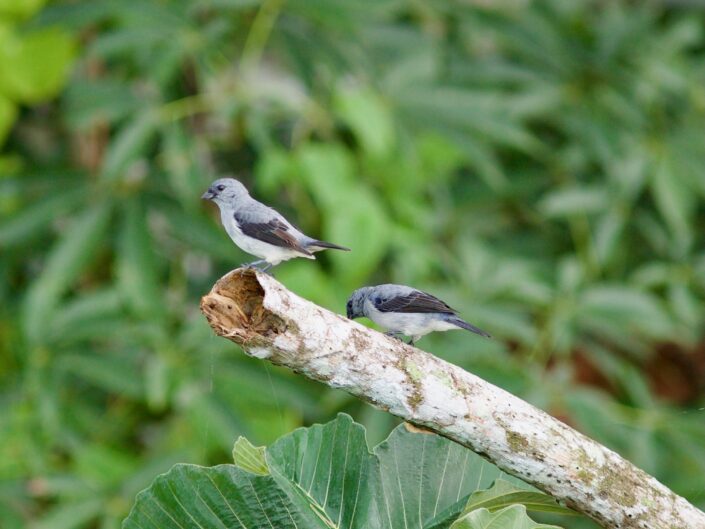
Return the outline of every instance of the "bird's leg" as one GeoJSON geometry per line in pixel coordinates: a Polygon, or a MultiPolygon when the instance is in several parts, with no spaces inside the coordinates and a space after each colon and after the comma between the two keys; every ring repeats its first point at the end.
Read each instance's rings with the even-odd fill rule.
{"type": "Polygon", "coordinates": [[[274,264],[266,262],[268,263],[264,266],[264,267],[260,269],[260,271],[268,274],[273,277],[273,273],[270,271],[274,264]]]}
{"type": "Polygon", "coordinates": [[[417,341],[422,338],[423,335],[411,335],[409,340],[408,345],[414,346],[417,341]]]}
{"type": "Polygon", "coordinates": [[[254,268],[259,270],[263,270],[257,266],[267,262],[263,259],[252,262],[243,265],[244,268],[254,268]]]}

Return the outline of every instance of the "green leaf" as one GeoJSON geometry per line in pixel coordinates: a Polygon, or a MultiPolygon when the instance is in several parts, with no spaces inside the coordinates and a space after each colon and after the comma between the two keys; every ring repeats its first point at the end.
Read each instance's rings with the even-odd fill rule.
{"type": "Polygon", "coordinates": [[[557,526],[536,523],[527,516],[526,509],[523,505],[514,505],[493,513],[486,509],[481,509],[475,510],[465,515],[452,525],[450,529],[561,529],[557,526]]]}
{"type": "Polygon", "coordinates": [[[144,110],[136,114],[134,118],[120,129],[114,140],[110,143],[103,162],[102,173],[107,180],[115,180],[121,178],[130,165],[149,148],[157,132],[158,121],[155,113],[148,110],[144,110]]]}
{"type": "Polygon", "coordinates": [[[676,252],[680,253],[690,245],[693,239],[693,235],[691,220],[692,213],[697,203],[696,196],[674,168],[670,159],[664,158],[658,162],[653,173],[651,190],[653,198],[658,208],[674,238],[674,248],[676,252]]]}
{"type": "Polygon", "coordinates": [[[13,125],[18,114],[18,110],[15,104],[8,98],[1,93],[0,94],[0,145],[1,147],[13,125]]]}
{"type": "Polygon", "coordinates": [[[164,298],[162,294],[153,243],[147,225],[147,211],[136,201],[130,201],[124,207],[124,220],[120,234],[116,265],[118,284],[122,292],[136,315],[154,320],[162,320],[166,312],[164,298]]]}
{"type": "Polygon", "coordinates": [[[382,157],[390,153],[394,145],[394,131],[392,119],[389,110],[378,95],[369,89],[365,88],[350,88],[339,90],[336,95],[335,104],[338,112],[354,133],[364,150],[374,156],[382,157]]]}
{"type": "Polygon", "coordinates": [[[82,446],[76,457],[74,468],[77,475],[97,488],[103,488],[109,486],[118,486],[134,472],[138,469],[135,457],[126,451],[120,451],[99,442],[82,446]]]}
{"type": "Polygon", "coordinates": [[[110,288],[109,289],[94,291],[77,297],[69,302],[62,305],[60,309],[52,319],[51,325],[48,329],[48,336],[50,341],[58,340],[62,341],[71,340],[74,334],[79,335],[85,335],[85,328],[113,320],[122,314],[123,304],[120,296],[116,289],[110,288]]]}
{"type": "Polygon", "coordinates": [[[25,19],[30,17],[42,8],[46,1],[47,0],[0,0],[0,17],[6,16],[21,19],[25,19]]]}
{"type": "Polygon", "coordinates": [[[255,168],[255,186],[265,194],[273,195],[279,189],[292,179],[292,176],[295,172],[296,162],[293,158],[292,153],[279,148],[269,148],[263,152],[259,159],[255,168]]]}
{"type": "Polygon", "coordinates": [[[102,498],[96,497],[88,499],[83,499],[64,502],[57,505],[53,508],[48,510],[33,526],[37,529],[78,529],[87,526],[91,520],[95,520],[104,510],[104,506],[102,498]]]}
{"type": "Polygon", "coordinates": [[[692,290],[688,288],[683,284],[674,283],[668,291],[668,297],[673,311],[678,317],[683,322],[698,335],[698,326],[699,322],[703,321],[703,316],[705,313],[705,308],[702,301],[697,298],[692,290]]]}
{"type": "Polygon", "coordinates": [[[246,259],[245,254],[234,245],[220,225],[220,221],[211,222],[203,215],[188,214],[182,208],[172,207],[163,207],[159,209],[167,219],[171,235],[178,240],[184,241],[189,250],[193,251],[198,250],[213,257],[233,264],[238,263],[238,258],[246,259]]]}
{"type": "Polygon", "coordinates": [[[62,369],[89,383],[103,390],[107,393],[130,397],[134,399],[141,399],[144,395],[143,381],[139,376],[139,368],[135,365],[127,362],[122,358],[111,357],[107,356],[99,357],[92,354],[67,354],[62,357],[62,369]]]}
{"type": "Polygon", "coordinates": [[[265,447],[256,447],[250,443],[247,439],[241,436],[237,440],[234,446],[232,455],[233,455],[234,464],[238,467],[251,473],[261,475],[269,475],[270,473],[265,456],[265,447]]]}
{"type": "Polygon", "coordinates": [[[110,208],[108,204],[104,203],[93,207],[78,217],[52,248],[40,275],[27,292],[22,313],[22,324],[25,335],[30,342],[37,342],[41,340],[45,328],[49,322],[60,298],[70,287],[72,283],[95,258],[103,241],[108,224],[110,208]]]}
{"type": "Polygon", "coordinates": [[[475,490],[484,488],[504,473],[469,450],[440,436],[430,433],[417,433],[409,425],[401,425],[392,432],[388,439],[375,448],[375,454],[380,461],[381,479],[379,494],[384,498],[379,505],[381,518],[388,520],[388,527],[422,527],[440,513],[475,490]]]}
{"type": "Polygon", "coordinates": [[[606,189],[602,187],[595,187],[578,186],[550,192],[538,204],[539,209],[548,217],[569,217],[578,214],[591,214],[599,212],[605,209],[609,204],[609,195],[606,189]]]}
{"type": "Polygon", "coordinates": [[[103,121],[112,124],[129,117],[135,113],[139,113],[143,103],[134,87],[112,78],[100,77],[96,78],[78,78],[67,85],[63,98],[65,102],[64,118],[73,129],[86,130],[103,121]]]}
{"type": "Polygon", "coordinates": [[[463,497],[445,509],[440,511],[433,517],[426,520],[423,526],[423,529],[449,529],[452,524],[459,518],[464,509],[466,502],[466,497],[463,497]]]}
{"type": "Polygon", "coordinates": [[[661,302],[650,293],[621,285],[595,284],[584,291],[580,299],[579,316],[586,323],[596,324],[605,329],[611,329],[621,333],[627,333],[631,330],[638,330],[645,335],[654,337],[669,336],[673,328],[672,319],[662,306],[661,302]]]}
{"type": "Polygon", "coordinates": [[[354,528],[376,527],[372,509],[373,505],[375,478],[379,470],[375,459],[369,452],[363,427],[355,423],[346,415],[339,415],[335,420],[323,425],[315,425],[309,428],[297,430],[279,440],[267,450],[267,460],[271,472],[290,497],[295,497],[308,504],[329,527],[354,528]]]}
{"type": "Polygon", "coordinates": [[[62,30],[54,28],[33,31],[21,36],[7,35],[0,49],[0,78],[2,82],[0,91],[18,102],[34,103],[54,97],[63,85],[69,72],[75,49],[74,40],[62,30]]]}
{"type": "Polygon", "coordinates": [[[184,206],[192,209],[203,205],[200,196],[209,184],[208,177],[208,171],[201,162],[205,146],[202,146],[198,139],[191,137],[184,128],[176,124],[172,124],[162,132],[163,146],[161,155],[169,183],[175,194],[184,206]]]}
{"type": "Polygon", "coordinates": [[[382,204],[365,184],[354,178],[353,160],[349,153],[339,145],[306,145],[299,150],[298,154],[303,175],[312,193],[325,212],[324,236],[332,242],[352,248],[353,252],[336,255],[332,253],[331,257],[349,285],[358,284],[365,279],[377,266],[388,246],[390,224],[382,204]]]}
{"type": "Polygon", "coordinates": [[[138,494],[134,507],[123,524],[123,529],[142,529],[148,527],[157,527],[161,529],[182,529],[186,527],[259,529],[299,529],[304,527],[313,529],[326,527],[310,512],[295,508],[278,487],[272,476],[258,476],[231,465],[222,465],[210,468],[180,464],[156,479],[148,489],[138,494]]]}
{"type": "Polygon", "coordinates": [[[28,202],[22,206],[16,215],[4,221],[0,229],[0,248],[8,248],[25,243],[34,237],[41,235],[46,226],[70,209],[74,208],[84,201],[86,196],[86,187],[81,187],[77,189],[68,189],[54,188],[48,196],[28,202]]]}
{"type": "Polygon", "coordinates": [[[464,510],[464,514],[477,509],[483,508],[493,512],[515,504],[521,504],[531,511],[535,511],[574,515],[574,511],[559,505],[553,497],[527,486],[520,487],[502,479],[497,479],[490,489],[474,492],[470,497],[464,510]]]}
{"type": "Polygon", "coordinates": [[[159,412],[163,412],[169,406],[169,392],[170,388],[169,379],[169,367],[163,357],[157,351],[157,354],[152,354],[147,360],[144,369],[144,376],[145,396],[149,407],[152,411],[159,412]]]}
{"type": "Polygon", "coordinates": [[[403,112],[420,126],[426,129],[432,127],[447,135],[451,135],[453,131],[461,131],[470,133],[471,137],[489,139],[498,144],[508,146],[524,152],[535,152],[541,149],[540,143],[521,121],[507,112],[506,102],[496,93],[442,86],[418,86],[409,87],[395,95],[395,100],[403,112]]]}

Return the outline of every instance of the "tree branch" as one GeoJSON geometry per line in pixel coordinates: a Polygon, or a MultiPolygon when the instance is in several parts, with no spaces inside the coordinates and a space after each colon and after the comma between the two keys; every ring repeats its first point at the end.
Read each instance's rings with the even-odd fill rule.
{"type": "Polygon", "coordinates": [[[272,277],[249,269],[237,269],[222,277],[201,301],[201,309],[216,333],[241,345],[247,354],[286,367],[329,386],[342,389],[409,422],[429,428],[483,455],[503,470],[532,484],[609,529],[705,529],[705,514],[617,454],[522,400],[448,362],[319,307],[290,292],[272,277]]]}

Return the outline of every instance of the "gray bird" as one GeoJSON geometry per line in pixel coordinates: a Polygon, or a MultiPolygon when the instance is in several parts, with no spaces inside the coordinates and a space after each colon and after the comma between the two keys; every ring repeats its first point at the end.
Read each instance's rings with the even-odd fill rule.
{"type": "Polygon", "coordinates": [[[363,287],[353,292],[347,303],[347,317],[353,319],[364,316],[384,328],[388,329],[387,335],[397,337],[403,334],[411,337],[409,344],[413,345],[421,337],[433,331],[445,331],[455,329],[464,329],[488,338],[489,334],[461,319],[455,310],[439,299],[425,292],[404,285],[384,284],[383,285],[363,287]]]}
{"type": "Polygon", "coordinates": [[[265,271],[281,262],[297,257],[315,259],[314,252],[326,249],[350,250],[347,248],[306,236],[275,210],[252,198],[243,184],[232,178],[222,178],[213,182],[201,198],[215,202],[220,210],[222,223],[226,231],[235,244],[244,251],[260,258],[260,260],[248,264],[249,267],[266,264],[261,270],[265,271]]]}

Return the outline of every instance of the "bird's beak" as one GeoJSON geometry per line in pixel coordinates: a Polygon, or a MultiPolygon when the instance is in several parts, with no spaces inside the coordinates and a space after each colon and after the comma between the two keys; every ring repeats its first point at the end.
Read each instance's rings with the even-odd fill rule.
{"type": "Polygon", "coordinates": [[[211,200],[217,196],[218,195],[211,190],[209,188],[201,197],[201,199],[207,200],[211,200]]]}
{"type": "Polygon", "coordinates": [[[352,310],[351,308],[347,308],[347,318],[350,319],[354,319],[353,317],[352,310]]]}

